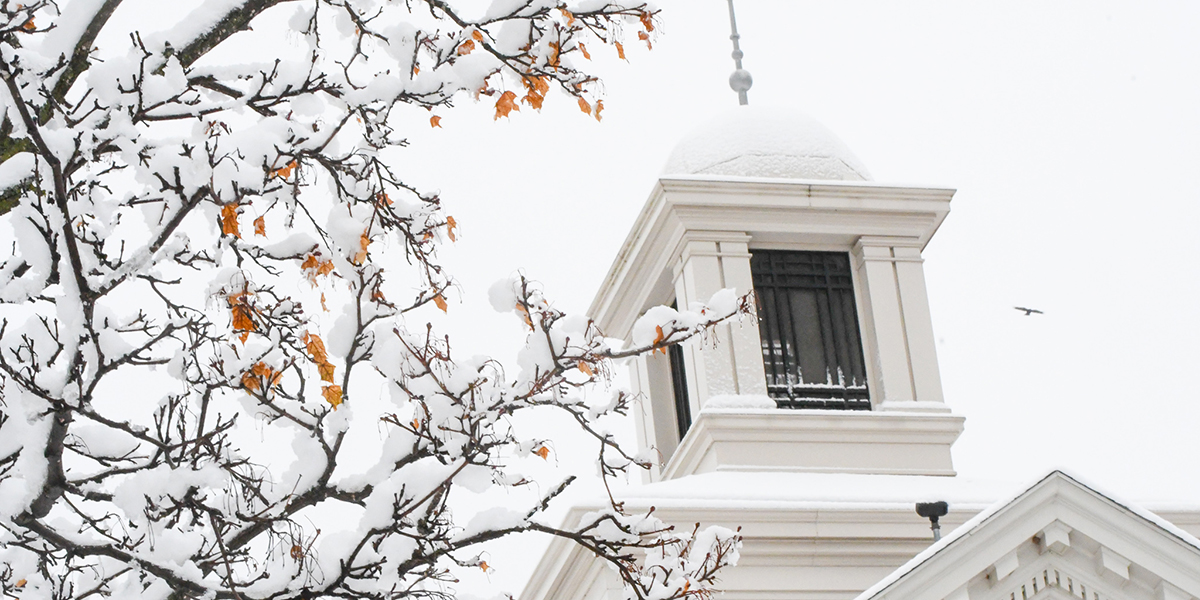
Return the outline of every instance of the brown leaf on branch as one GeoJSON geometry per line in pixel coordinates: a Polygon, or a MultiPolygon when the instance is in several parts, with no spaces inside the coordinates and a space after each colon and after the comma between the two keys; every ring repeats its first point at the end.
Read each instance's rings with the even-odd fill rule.
{"type": "Polygon", "coordinates": [[[290,550],[290,557],[297,561],[301,561],[305,557],[305,553],[303,548],[299,545],[293,545],[290,550]]]}
{"type": "Polygon", "coordinates": [[[442,117],[435,115],[430,117],[430,122],[431,128],[441,128],[440,122],[442,117]]]}
{"type": "Polygon", "coordinates": [[[615,47],[617,50],[619,58],[623,60],[627,60],[624,52],[623,45],[619,42],[614,42],[615,47]]]}
{"type": "Polygon", "coordinates": [[[455,228],[458,226],[455,220],[452,216],[447,216],[446,219],[447,227],[447,231],[448,235],[452,242],[456,242],[455,228]]]}
{"type": "Polygon", "coordinates": [[[288,163],[284,166],[277,169],[272,170],[270,174],[270,178],[278,178],[285,179],[291,176],[292,172],[297,166],[297,162],[293,160],[288,163]]]}
{"type": "Polygon", "coordinates": [[[480,30],[476,30],[472,32],[472,36],[477,42],[484,43],[484,36],[480,30]]]}
{"type": "Polygon", "coordinates": [[[604,107],[602,99],[597,101],[595,108],[594,115],[595,119],[599,122],[602,120],[601,113],[604,107]]]}
{"type": "Polygon", "coordinates": [[[448,307],[447,303],[440,293],[433,297],[433,301],[436,306],[444,313],[448,313],[448,307]]]}
{"type": "Polygon", "coordinates": [[[583,97],[578,98],[578,103],[580,110],[586,114],[592,114],[592,107],[583,97]]]}
{"type": "MultiPolygon", "coordinates": [[[[664,341],[665,337],[663,329],[661,325],[656,325],[656,337],[652,344],[657,345],[664,341]]],[[[657,348],[653,351],[658,352],[660,349],[664,355],[667,353],[666,346],[661,348],[657,348]]]]}
{"type": "Polygon", "coordinates": [[[583,56],[586,60],[591,60],[590,54],[583,43],[578,43],[577,45],[583,56]]]}
{"type": "Polygon", "coordinates": [[[243,287],[242,291],[226,296],[231,312],[231,318],[233,331],[241,333],[240,338],[244,344],[250,332],[257,331],[257,326],[253,319],[254,309],[249,303],[248,299],[252,294],[248,291],[248,285],[243,287]]]}
{"type": "Polygon", "coordinates": [[[652,50],[652,44],[649,37],[647,33],[643,31],[638,31],[638,38],[646,43],[648,50],[652,50]]]}
{"type": "Polygon", "coordinates": [[[357,266],[364,264],[368,254],[368,248],[371,242],[371,239],[365,230],[360,236],[360,248],[353,258],[351,262],[357,266]]]}
{"type": "Polygon", "coordinates": [[[568,26],[572,26],[575,22],[576,18],[565,6],[560,6],[559,9],[562,14],[567,20],[568,26]]]}
{"type": "Polygon", "coordinates": [[[540,446],[533,452],[544,460],[548,460],[549,451],[548,447],[544,446],[540,446]]]}
{"type": "Polygon", "coordinates": [[[241,238],[239,230],[238,219],[238,213],[239,203],[230,203],[222,206],[221,211],[221,229],[223,234],[228,235],[232,235],[241,238]]]}
{"type": "Polygon", "coordinates": [[[313,361],[319,364],[328,362],[328,358],[326,349],[322,339],[316,334],[306,332],[303,337],[303,341],[305,342],[307,351],[313,361]]]}
{"type": "Polygon", "coordinates": [[[315,286],[317,282],[316,280],[317,276],[322,276],[327,275],[333,271],[334,265],[331,260],[320,260],[316,254],[309,254],[301,264],[301,268],[311,284],[315,286]]]}
{"type": "MultiPolygon", "coordinates": [[[[36,26],[33,18],[32,17],[26,21],[22,26],[23,31],[31,32],[35,30],[36,26]]],[[[18,4],[17,9],[22,8],[18,4]]]]}
{"type": "Polygon", "coordinates": [[[257,392],[262,391],[269,392],[278,382],[282,377],[282,373],[274,371],[271,367],[262,362],[258,362],[248,371],[242,374],[241,383],[244,388],[251,392],[257,392]]]}
{"type": "Polygon", "coordinates": [[[326,401],[332,406],[335,411],[343,402],[342,388],[337,385],[323,386],[322,395],[326,401]]]}
{"type": "Polygon", "coordinates": [[[497,120],[502,117],[508,117],[509,113],[513,111],[519,111],[519,105],[515,103],[516,95],[513,91],[506,91],[500,96],[495,105],[496,110],[494,120],[497,120]]]}
{"type": "Polygon", "coordinates": [[[14,585],[14,587],[19,588],[23,588],[27,583],[26,579],[21,578],[23,579],[18,580],[14,585]]]}
{"type": "Polygon", "coordinates": [[[527,91],[526,95],[521,99],[536,110],[540,110],[544,101],[545,96],[549,89],[549,85],[544,77],[534,76],[522,77],[522,81],[527,91]]]}
{"type": "Polygon", "coordinates": [[[457,55],[462,56],[469,54],[474,50],[475,46],[475,42],[469,39],[460,44],[456,51],[457,55]]]}
{"type": "Polygon", "coordinates": [[[265,222],[265,216],[258,216],[253,222],[254,230],[255,234],[261,236],[266,237],[265,222]]]}
{"type": "Polygon", "coordinates": [[[642,12],[639,17],[643,25],[646,29],[646,31],[651,32],[655,29],[652,18],[652,14],[649,12],[642,12]]]}
{"type": "Polygon", "coordinates": [[[516,310],[521,314],[526,324],[533,330],[534,326],[530,315],[527,309],[519,302],[515,306],[516,310]]]}
{"type": "Polygon", "coordinates": [[[586,375],[590,377],[594,375],[593,371],[586,361],[580,360],[577,365],[578,369],[586,375]]]}

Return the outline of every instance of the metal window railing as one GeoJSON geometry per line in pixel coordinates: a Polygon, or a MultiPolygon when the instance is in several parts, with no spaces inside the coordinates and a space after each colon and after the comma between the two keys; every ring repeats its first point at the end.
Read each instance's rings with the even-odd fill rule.
{"type": "Polygon", "coordinates": [[[757,250],[752,253],[751,270],[758,303],[759,324],[768,393],[781,408],[815,408],[853,410],[870,410],[870,405],[859,330],[849,255],[844,253],[799,251],[757,250]]]}

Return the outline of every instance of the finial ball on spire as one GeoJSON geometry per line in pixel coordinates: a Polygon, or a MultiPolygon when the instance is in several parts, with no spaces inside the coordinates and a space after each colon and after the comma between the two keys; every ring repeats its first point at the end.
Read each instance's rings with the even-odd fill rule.
{"type": "Polygon", "coordinates": [[[730,75],[729,80],[730,88],[742,95],[752,87],[753,81],[751,74],[746,69],[737,69],[730,75]]]}

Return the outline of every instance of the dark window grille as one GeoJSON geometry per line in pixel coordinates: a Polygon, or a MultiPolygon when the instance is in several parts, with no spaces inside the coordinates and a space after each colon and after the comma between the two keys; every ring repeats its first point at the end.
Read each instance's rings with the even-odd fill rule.
{"type": "Polygon", "coordinates": [[[668,347],[668,355],[670,366],[678,432],[680,441],[685,436],[692,422],[683,352],[682,347],[677,344],[668,347]]]}
{"type": "Polygon", "coordinates": [[[780,408],[815,408],[853,410],[869,410],[870,406],[848,254],[831,252],[754,251],[751,260],[752,278],[759,302],[758,312],[768,392],[780,408]]]}

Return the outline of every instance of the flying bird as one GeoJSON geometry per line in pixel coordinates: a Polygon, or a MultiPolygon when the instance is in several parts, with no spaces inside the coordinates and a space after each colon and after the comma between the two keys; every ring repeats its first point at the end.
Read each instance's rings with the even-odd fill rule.
{"type": "Polygon", "coordinates": [[[1029,316],[1033,314],[1044,314],[1043,311],[1035,309],[1023,307],[1016,306],[1012,308],[1020,311],[1024,311],[1025,316],[1029,316]]]}

